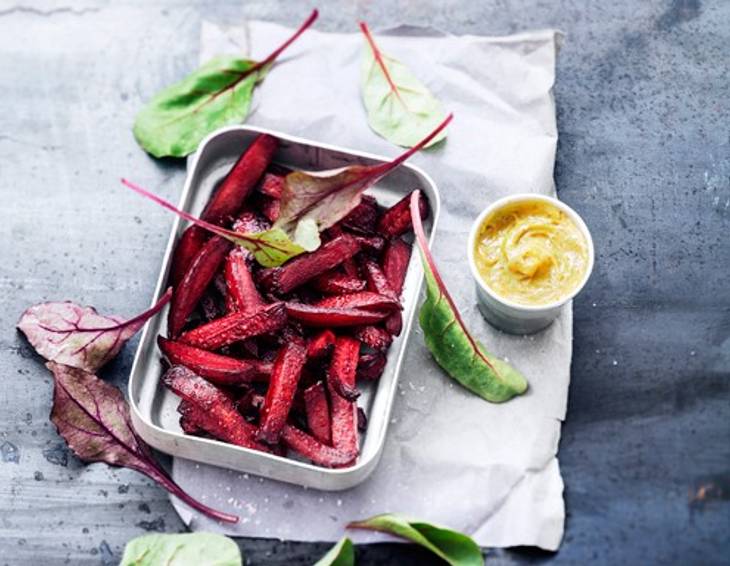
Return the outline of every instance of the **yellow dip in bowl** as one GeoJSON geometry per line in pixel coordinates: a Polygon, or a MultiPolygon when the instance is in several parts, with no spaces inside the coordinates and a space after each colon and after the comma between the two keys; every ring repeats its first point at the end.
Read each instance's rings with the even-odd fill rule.
{"type": "Polygon", "coordinates": [[[570,296],[583,284],[589,265],[589,249],[585,236],[570,216],[547,200],[529,199],[509,203],[491,213],[480,225],[474,243],[474,260],[479,275],[488,288],[500,297],[518,304],[536,306],[551,304],[570,296]]]}

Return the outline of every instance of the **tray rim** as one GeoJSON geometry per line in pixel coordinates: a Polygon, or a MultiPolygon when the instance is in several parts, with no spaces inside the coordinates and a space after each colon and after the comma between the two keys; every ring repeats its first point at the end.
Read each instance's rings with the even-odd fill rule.
{"type": "MultiPolygon", "coordinates": [[[[248,473],[290,483],[296,483],[323,490],[338,490],[350,488],[364,481],[377,466],[383,451],[404,358],[411,336],[411,331],[423,285],[423,271],[420,261],[412,262],[410,269],[416,269],[419,273],[413,292],[416,304],[403,324],[402,341],[399,350],[388,354],[388,358],[396,356],[396,365],[385,408],[385,425],[381,427],[376,438],[377,448],[368,458],[359,458],[354,465],[344,468],[326,468],[308,462],[300,461],[229,444],[218,440],[197,437],[164,428],[147,419],[139,408],[134,395],[134,386],[138,380],[139,367],[143,362],[143,351],[150,338],[152,320],[145,324],[134,356],[127,387],[127,393],[133,427],[138,434],[153,447],[171,456],[189,458],[178,454],[173,448],[161,446],[160,438],[167,437],[174,448],[182,444],[206,446],[210,449],[222,449],[249,455],[275,465],[279,465],[308,474],[315,474],[322,479],[339,480],[337,485],[323,485],[319,482],[299,482],[276,478],[272,475],[249,470],[248,473]]],[[[199,163],[207,147],[217,138],[231,132],[249,132],[272,135],[288,142],[346,154],[351,157],[379,161],[389,161],[393,158],[288,134],[274,129],[245,125],[234,125],[221,128],[206,136],[192,157],[188,159],[185,183],[177,205],[185,211],[199,163]]],[[[156,304],[166,288],[170,258],[184,219],[176,217],[171,228],[151,304],[156,304]]],[[[431,204],[431,228],[428,240],[430,248],[434,240],[441,207],[440,193],[434,180],[421,168],[406,162],[399,166],[409,169],[421,177],[431,190],[429,196],[431,204]]],[[[190,458],[206,464],[230,468],[204,459],[190,458]]]]}

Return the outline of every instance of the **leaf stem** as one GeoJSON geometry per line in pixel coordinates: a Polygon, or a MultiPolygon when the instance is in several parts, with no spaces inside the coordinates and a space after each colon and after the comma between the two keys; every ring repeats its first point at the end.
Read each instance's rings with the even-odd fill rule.
{"type": "Polygon", "coordinates": [[[371,49],[374,58],[378,65],[381,69],[391,90],[395,95],[404,107],[407,106],[401,97],[400,92],[392,79],[383,59],[382,54],[375,42],[366,23],[361,21],[359,25],[371,49]]]}
{"type": "MultiPolygon", "coordinates": [[[[121,182],[126,186],[141,195],[153,201],[176,214],[184,219],[197,225],[206,230],[224,238],[249,242],[259,247],[261,246],[260,240],[241,233],[223,228],[198,218],[187,212],[178,208],[171,203],[149,191],[122,177],[121,182]]],[[[266,245],[275,249],[282,250],[276,246],[268,243],[266,245]]]]}
{"type": "Polygon", "coordinates": [[[170,301],[173,291],[172,287],[169,287],[155,305],[145,311],[130,319],[108,327],[75,328],[74,330],[80,332],[97,332],[114,330],[133,325],[138,322],[146,320],[153,317],[156,314],[170,301]]]}
{"type": "Polygon", "coordinates": [[[255,72],[271,63],[305,31],[311,26],[318,17],[319,13],[317,9],[313,9],[309,16],[301,25],[293,35],[279,47],[263,60],[255,64],[248,72],[248,74],[255,72]]]}
{"type": "Polygon", "coordinates": [[[229,514],[212,508],[195,499],[185,491],[164,472],[162,484],[167,490],[189,506],[199,511],[207,516],[222,522],[235,524],[239,522],[239,517],[235,515],[229,514]]]}
{"type": "Polygon", "coordinates": [[[498,375],[500,374],[493,365],[483,353],[476,341],[468,330],[435,264],[434,259],[429,250],[428,243],[423,226],[420,214],[419,206],[420,190],[414,190],[411,196],[410,208],[412,223],[417,242],[423,257],[444,298],[446,299],[457,321],[473,349],[489,368],[490,368],[498,375]]]}
{"type": "Polygon", "coordinates": [[[390,162],[389,162],[376,167],[382,171],[378,171],[378,175],[382,176],[394,169],[413,155],[422,149],[442,131],[453,120],[453,113],[449,113],[447,117],[427,136],[415,145],[390,162]]]}

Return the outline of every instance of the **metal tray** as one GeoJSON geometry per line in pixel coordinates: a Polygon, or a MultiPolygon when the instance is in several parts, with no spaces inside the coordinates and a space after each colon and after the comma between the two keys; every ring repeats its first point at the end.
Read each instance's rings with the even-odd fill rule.
{"type": "MultiPolygon", "coordinates": [[[[362,384],[362,393],[358,401],[368,417],[367,431],[361,437],[361,454],[354,465],[340,469],[326,469],[301,460],[286,458],[236,446],[215,440],[184,435],[179,426],[178,397],[159,382],[164,369],[156,343],[156,335],[166,333],[167,307],[145,326],[132,368],[128,388],[133,426],[139,435],[154,448],[171,455],[323,490],[343,490],[363,482],[375,468],[381,456],[402,364],[420,292],[423,273],[418,254],[413,252],[403,291],[403,331],[391,345],[385,370],[378,383],[362,384]]],[[[235,126],[218,130],[205,139],[192,159],[180,202],[180,208],[199,215],[215,186],[220,182],[238,157],[259,133],[269,133],[280,139],[280,146],[275,156],[275,162],[300,170],[327,170],[354,164],[371,164],[390,160],[382,157],[304,139],[261,128],[246,126],[235,126]]],[[[376,197],[381,205],[390,206],[413,189],[420,189],[428,196],[431,208],[430,218],[425,227],[431,239],[440,209],[440,199],[436,186],[429,176],[419,168],[405,163],[367,192],[376,197]]],[[[166,287],[174,244],[186,225],[179,218],[173,225],[156,288],[154,301],[158,300],[166,287]]]]}

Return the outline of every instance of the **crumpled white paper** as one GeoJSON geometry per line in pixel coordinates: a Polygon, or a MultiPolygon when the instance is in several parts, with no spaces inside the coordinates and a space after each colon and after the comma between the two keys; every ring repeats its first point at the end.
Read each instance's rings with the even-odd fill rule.
{"type": "MultiPolygon", "coordinates": [[[[556,455],[567,402],[572,344],[572,314],[569,307],[548,330],[530,337],[507,336],[489,327],[476,309],[473,285],[466,262],[466,241],[471,222],[488,203],[507,194],[530,191],[552,195],[557,132],[552,92],[559,34],[549,30],[502,37],[453,36],[418,28],[402,27],[375,36],[384,51],[406,63],[455,116],[443,148],[418,154],[411,160],[431,174],[440,190],[443,204],[434,250],[439,267],[471,330],[490,350],[507,359],[525,373],[531,386],[525,395],[502,405],[489,404],[452,382],[432,360],[416,327],[404,364],[384,454],[377,470],[364,484],[344,492],[320,492],[179,459],[174,460],[173,476],[190,494],[219,509],[240,515],[239,525],[219,525],[172,499],[182,517],[193,529],[303,541],[336,541],[347,522],[384,512],[399,512],[466,532],[484,547],[531,545],[550,550],[558,549],[564,530],[563,484],[556,455]]],[[[401,151],[369,130],[359,91],[359,71],[364,39],[358,34],[323,33],[309,30],[289,49],[258,88],[249,123],[339,145],[393,157],[401,151]]],[[[259,60],[291,33],[290,29],[264,22],[251,22],[245,27],[224,29],[205,22],[202,32],[202,61],[222,53],[246,53],[259,60]]],[[[384,540],[384,534],[351,532],[356,541],[384,540]]]]}

